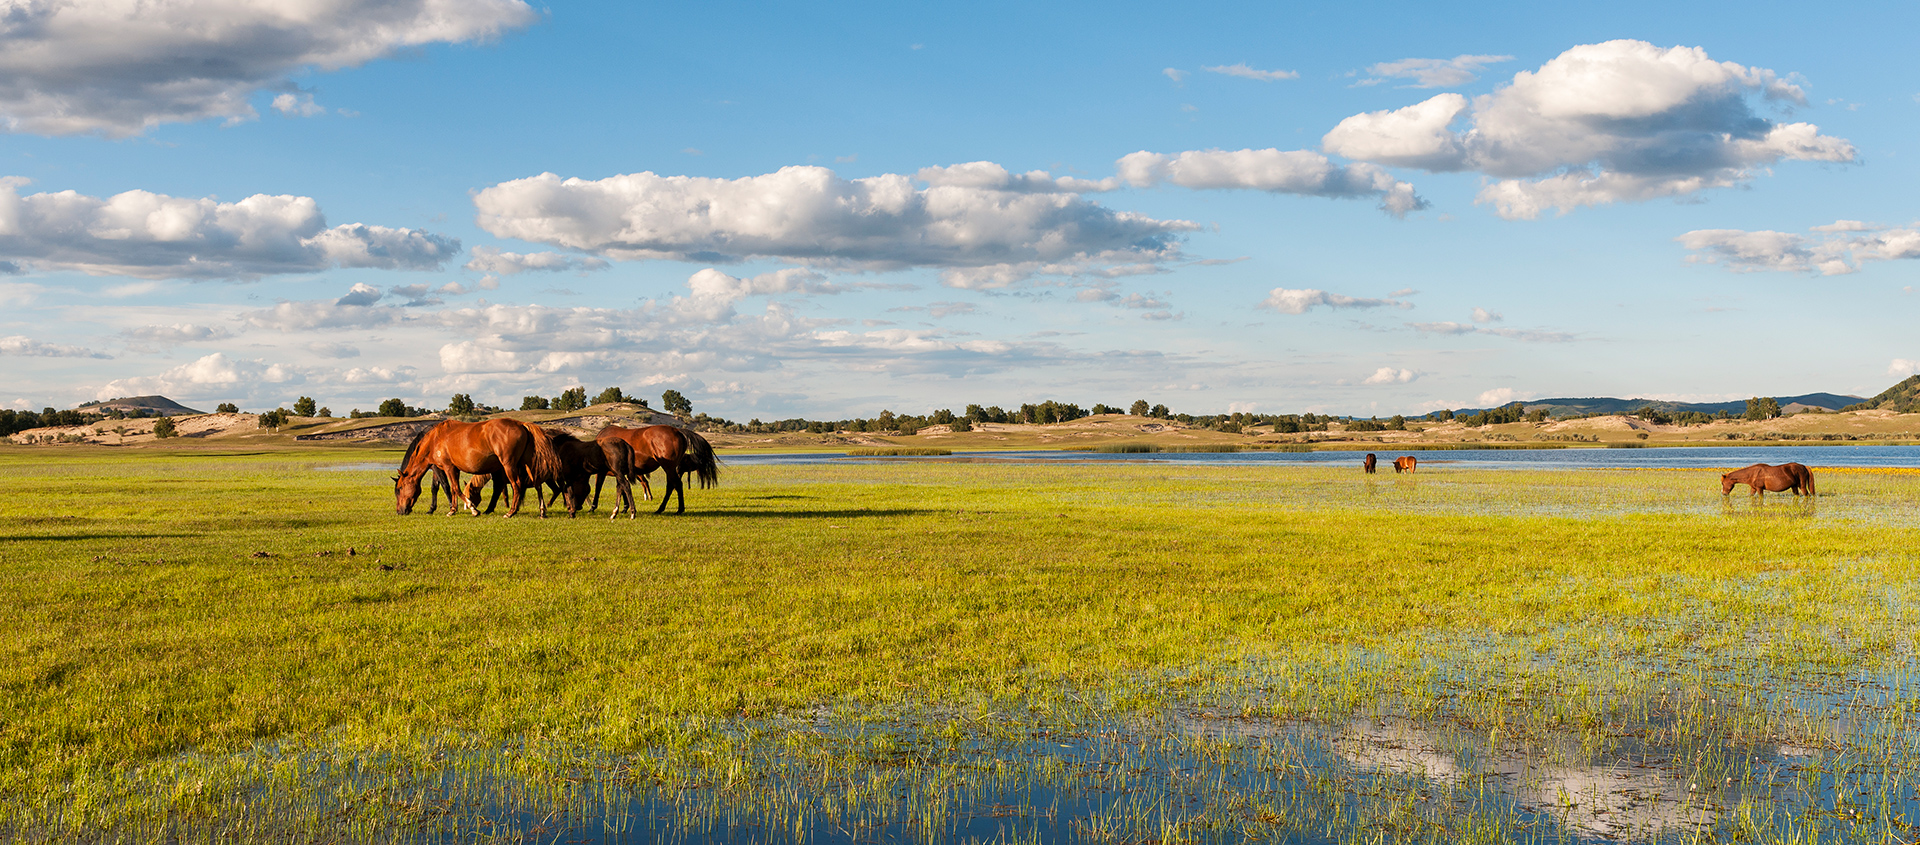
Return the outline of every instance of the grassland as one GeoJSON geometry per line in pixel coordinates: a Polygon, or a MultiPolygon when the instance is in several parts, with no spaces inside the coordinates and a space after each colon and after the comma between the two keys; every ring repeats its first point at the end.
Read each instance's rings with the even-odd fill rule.
{"type": "Polygon", "coordinates": [[[730,468],[720,489],[693,493],[689,514],[627,521],[393,515],[387,473],[398,452],[340,448],[225,453],[40,446],[0,450],[0,835],[29,840],[544,840],[572,826],[648,840],[720,830],[739,840],[990,837],[1121,841],[1218,839],[1508,841],[1648,828],[1766,841],[1910,841],[1915,755],[1904,721],[1920,706],[1909,680],[1920,610],[1915,602],[1920,476],[1910,471],[1823,473],[1819,501],[1720,499],[1716,477],[1700,472],[1447,472],[1368,478],[1349,468],[990,464],[925,461],[730,468]],[[1653,797],[1616,806],[1594,785],[1634,755],[1655,779],[1635,787],[1653,797]]]}

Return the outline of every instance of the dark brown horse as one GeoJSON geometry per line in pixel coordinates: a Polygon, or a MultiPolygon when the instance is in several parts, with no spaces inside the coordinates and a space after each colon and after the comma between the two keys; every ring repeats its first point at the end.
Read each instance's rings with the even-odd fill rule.
{"type": "Polygon", "coordinates": [[[1403,456],[1395,458],[1393,465],[1396,473],[1407,472],[1414,472],[1417,465],[1417,459],[1412,456],[1403,456]]]}
{"type": "Polygon", "coordinates": [[[1790,463],[1776,466],[1759,463],[1722,475],[1723,496],[1729,495],[1736,484],[1747,484],[1750,488],[1750,495],[1764,496],[1764,492],[1780,492],[1790,490],[1796,495],[1814,495],[1812,474],[1808,468],[1798,463],[1790,463]]]}
{"type": "Polygon", "coordinates": [[[623,510],[632,518],[638,515],[628,480],[635,472],[632,448],[623,440],[615,439],[583,441],[565,432],[553,432],[551,436],[561,463],[560,478],[550,481],[558,493],[563,484],[569,518],[574,517],[586,499],[589,480],[613,476],[616,481],[617,503],[611,518],[616,518],[623,510]]]}
{"type": "Polygon", "coordinates": [[[1376,473],[1377,456],[1373,453],[1368,453],[1364,456],[1363,465],[1365,473],[1372,474],[1376,473]]]}
{"type": "Polygon", "coordinates": [[[450,502],[449,516],[457,512],[462,504],[475,515],[479,514],[475,501],[458,502],[453,492],[460,489],[459,472],[466,472],[493,477],[497,486],[502,480],[511,492],[508,517],[515,515],[522,504],[525,488],[538,478],[553,474],[559,462],[548,438],[538,435],[527,425],[515,420],[502,418],[476,423],[445,421],[424,430],[409,443],[398,474],[394,477],[397,514],[408,515],[417,501],[421,478],[430,470],[446,480],[450,502]]]}
{"type": "MultiPolygon", "coordinates": [[[[610,424],[597,435],[598,442],[616,439],[627,443],[633,450],[633,474],[640,478],[644,490],[650,495],[650,488],[645,477],[655,467],[662,469],[668,486],[655,513],[662,513],[675,492],[679,493],[677,513],[685,513],[683,474],[694,473],[703,489],[717,485],[719,467],[711,445],[697,433],[667,425],[656,425],[633,429],[610,424]]],[[[603,475],[595,486],[595,507],[604,479],[603,475]]]]}

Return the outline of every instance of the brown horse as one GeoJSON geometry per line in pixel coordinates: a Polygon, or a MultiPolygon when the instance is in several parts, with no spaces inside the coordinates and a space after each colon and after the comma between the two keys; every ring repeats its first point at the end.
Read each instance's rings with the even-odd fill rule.
{"type": "Polygon", "coordinates": [[[638,514],[628,479],[634,474],[633,450],[625,441],[617,439],[583,441],[565,432],[553,432],[552,437],[556,452],[561,460],[561,476],[555,484],[556,493],[564,483],[568,516],[575,517],[585,500],[590,478],[604,479],[608,475],[615,477],[617,497],[616,507],[611,517],[615,519],[624,510],[632,519],[638,514]]]}
{"type": "Polygon", "coordinates": [[[1414,472],[1417,464],[1417,459],[1412,456],[1403,456],[1395,458],[1393,465],[1396,473],[1407,472],[1414,472]]]}
{"type": "Polygon", "coordinates": [[[1368,474],[1372,474],[1376,473],[1377,456],[1373,453],[1367,453],[1364,458],[1363,463],[1364,471],[1368,474]]]}
{"type": "Polygon", "coordinates": [[[1723,496],[1729,495],[1736,484],[1747,484],[1750,488],[1750,495],[1764,496],[1764,492],[1780,492],[1790,490],[1797,496],[1814,494],[1812,474],[1803,464],[1791,463],[1776,466],[1759,463],[1722,475],[1723,496]]]}
{"type": "MultiPolygon", "coordinates": [[[[657,467],[663,470],[667,486],[655,514],[662,513],[675,492],[679,493],[677,513],[685,513],[683,474],[694,473],[703,489],[718,485],[718,462],[709,443],[697,433],[667,425],[656,425],[633,429],[610,424],[597,435],[597,441],[621,440],[633,449],[633,474],[640,478],[643,488],[650,496],[650,486],[646,481],[646,474],[657,467]]],[[[596,508],[600,489],[604,481],[604,475],[596,482],[594,499],[596,508]]]]}
{"type": "MultiPolygon", "coordinates": [[[[477,517],[479,512],[473,499],[458,503],[453,491],[460,490],[459,472],[491,476],[498,484],[503,481],[511,492],[508,517],[514,516],[520,508],[526,487],[539,477],[554,474],[558,461],[549,439],[533,432],[529,426],[516,420],[500,418],[477,423],[443,421],[423,431],[410,442],[394,484],[397,514],[408,515],[417,501],[421,478],[430,470],[446,480],[450,502],[449,516],[457,512],[462,504],[477,517]]],[[[536,486],[536,496],[542,495],[536,486]]]]}

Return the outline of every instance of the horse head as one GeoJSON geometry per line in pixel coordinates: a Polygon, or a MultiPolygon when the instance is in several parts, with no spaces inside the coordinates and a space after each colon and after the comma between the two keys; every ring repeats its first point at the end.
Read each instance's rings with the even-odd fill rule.
{"type": "Polygon", "coordinates": [[[396,499],[396,514],[403,516],[409,515],[420,493],[420,475],[402,475],[393,476],[396,499]]]}
{"type": "Polygon", "coordinates": [[[1723,496],[1731,495],[1729,494],[1737,482],[1732,478],[1731,473],[1721,475],[1723,490],[1723,496]]]}

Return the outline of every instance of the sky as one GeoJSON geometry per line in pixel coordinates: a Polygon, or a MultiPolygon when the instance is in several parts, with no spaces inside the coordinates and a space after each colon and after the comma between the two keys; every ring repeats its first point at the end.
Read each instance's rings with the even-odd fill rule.
{"type": "Polygon", "coordinates": [[[393,398],[436,409],[457,392],[506,408],[577,385],[647,397],[678,389],[698,411],[731,419],[838,418],[1047,401],[1124,406],[1140,398],[1184,412],[1411,414],[1547,397],[1607,396],[1706,401],[1827,391],[1869,396],[1920,370],[1920,71],[1909,58],[1920,5],[1866,2],[1829,15],[1782,3],[1430,3],[1214,4],[527,4],[518,0],[0,0],[0,406],[30,409],[142,394],[263,411],[309,395],[339,415],[393,398]]]}

